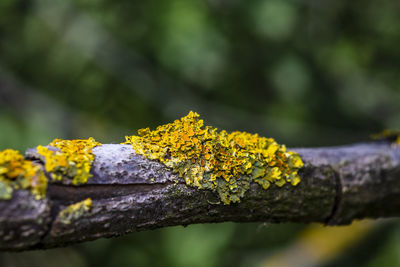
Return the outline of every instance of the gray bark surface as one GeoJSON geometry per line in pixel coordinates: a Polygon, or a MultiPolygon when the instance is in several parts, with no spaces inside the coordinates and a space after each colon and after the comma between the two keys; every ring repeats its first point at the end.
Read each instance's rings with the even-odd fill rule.
{"type": "MultiPolygon", "coordinates": [[[[184,181],[159,162],[148,160],[134,152],[130,145],[106,144],[94,148],[95,159],[91,171],[93,175],[85,185],[73,186],[67,178],[61,182],[49,184],[46,198],[37,201],[25,190],[14,190],[12,200],[0,200],[0,250],[23,250],[63,246],[104,237],[114,237],[137,231],[149,230],[168,226],[231,221],[236,222],[299,222],[303,223],[320,222],[329,225],[350,224],[354,219],[388,217],[400,216],[400,147],[383,142],[375,142],[336,147],[291,149],[299,153],[305,165],[300,171],[301,181],[296,187],[287,184],[280,188],[273,184],[267,191],[254,183],[240,203],[225,205],[220,201],[217,193],[187,186],[184,181]],[[69,205],[83,200],[90,197],[93,206],[79,217],[67,222],[59,217],[60,211],[69,205]]],[[[37,161],[37,156],[34,149],[27,151],[27,157],[37,161]]]]}

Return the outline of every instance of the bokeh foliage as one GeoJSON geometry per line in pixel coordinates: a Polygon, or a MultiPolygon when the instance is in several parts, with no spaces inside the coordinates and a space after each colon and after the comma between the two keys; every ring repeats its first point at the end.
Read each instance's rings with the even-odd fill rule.
{"type": "MultiPolygon", "coordinates": [[[[400,29],[399,2],[394,0],[317,1],[313,0],[257,0],[253,1],[227,0],[118,0],[1,0],[0,5],[0,149],[11,147],[22,150],[41,144],[47,144],[54,138],[85,138],[92,136],[104,143],[118,143],[139,128],[163,124],[194,110],[201,114],[210,125],[229,130],[244,130],[271,137],[290,146],[316,146],[342,144],[366,140],[370,134],[385,128],[398,128],[400,123],[400,29]]],[[[119,239],[103,240],[68,249],[25,254],[33,265],[44,266],[43,259],[47,257],[50,263],[62,255],[76,266],[110,265],[115,261],[120,266],[233,266],[254,266],[273,251],[288,243],[302,227],[298,225],[281,225],[258,228],[259,224],[192,225],[184,229],[173,228],[135,234],[119,239]]],[[[395,225],[378,238],[382,248],[369,254],[372,263],[400,264],[393,252],[400,246],[399,237],[385,241],[388,234],[398,237],[399,228],[395,225]]],[[[0,257],[7,262],[13,260],[9,254],[0,257]]]]}

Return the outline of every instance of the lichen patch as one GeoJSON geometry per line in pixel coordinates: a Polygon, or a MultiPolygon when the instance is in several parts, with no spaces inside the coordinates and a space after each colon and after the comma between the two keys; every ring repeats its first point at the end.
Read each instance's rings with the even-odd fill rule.
{"type": "Polygon", "coordinates": [[[211,126],[206,126],[197,113],[191,111],[187,116],[168,124],[159,126],[153,131],[148,128],[140,129],[137,136],[126,136],[126,141],[122,144],[131,144],[135,152],[151,160],[157,160],[163,163],[184,179],[187,185],[196,187],[200,189],[209,189],[217,192],[224,203],[239,202],[249,188],[252,181],[261,185],[264,189],[268,189],[272,183],[280,187],[288,183],[294,186],[301,182],[297,171],[303,166],[303,162],[297,153],[286,150],[285,145],[279,145],[274,139],[261,137],[256,134],[235,131],[230,133],[224,130],[220,131],[211,126]]]}
{"type": "Polygon", "coordinates": [[[0,199],[11,199],[13,190],[16,189],[25,189],[30,191],[34,195],[36,199],[40,199],[45,196],[48,182],[40,166],[36,165],[30,161],[24,159],[24,158],[18,151],[11,149],[0,151],[0,199]]]}
{"type": "Polygon", "coordinates": [[[380,141],[385,140],[390,142],[394,145],[396,146],[400,145],[400,130],[392,129],[386,129],[376,134],[372,134],[371,137],[373,140],[377,140],[380,141]]]}
{"type": "Polygon", "coordinates": [[[88,179],[92,176],[90,173],[91,165],[95,157],[91,149],[102,144],[95,141],[94,137],[83,140],[72,140],[54,139],[47,147],[43,146],[38,146],[37,149],[38,154],[43,156],[45,160],[45,168],[46,170],[54,180],[60,180],[64,177],[68,177],[71,178],[74,185],[78,185],[86,183],[88,179]],[[53,147],[58,150],[54,150],[50,149],[49,147],[53,147]]]}
{"type": "Polygon", "coordinates": [[[90,197],[84,200],[73,204],[72,204],[61,210],[58,216],[59,221],[64,224],[69,224],[74,221],[78,219],[84,214],[90,211],[92,205],[92,201],[90,197]]]}

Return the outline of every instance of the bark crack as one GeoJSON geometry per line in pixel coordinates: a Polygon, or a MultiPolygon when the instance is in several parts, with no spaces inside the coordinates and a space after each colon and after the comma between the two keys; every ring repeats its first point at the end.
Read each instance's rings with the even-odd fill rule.
{"type": "Polygon", "coordinates": [[[336,193],[335,195],[334,202],[330,215],[326,218],[325,223],[325,225],[334,225],[333,221],[336,216],[337,213],[342,201],[342,185],[341,176],[338,170],[336,170],[333,168],[332,168],[334,176],[335,182],[335,187],[336,193]]]}
{"type": "Polygon", "coordinates": [[[146,183],[124,184],[86,184],[78,186],[74,186],[59,184],[54,184],[50,185],[48,191],[48,195],[51,199],[60,201],[71,204],[75,202],[81,201],[89,197],[93,200],[98,199],[102,199],[130,195],[137,193],[146,194],[151,191],[164,188],[171,185],[180,184],[185,184],[182,182],[166,181],[162,183],[146,183]]]}

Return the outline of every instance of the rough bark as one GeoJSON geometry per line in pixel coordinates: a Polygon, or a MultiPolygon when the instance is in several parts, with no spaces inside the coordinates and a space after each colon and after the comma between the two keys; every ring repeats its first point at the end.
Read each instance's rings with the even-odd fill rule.
{"type": "MultiPolygon", "coordinates": [[[[0,200],[0,250],[21,250],[56,247],[100,238],[117,236],[136,231],[148,230],[167,226],[230,221],[237,222],[300,222],[304,223],[319,222],[329,225],[349,224],[355,219],[400,216],[400,146],[394,146],[384,142],[359,144],[337,147],[291,149],[298,152],[306,165],[299,171],[302,180],[298,186],[285,185],[281,188],[273,185],[267,190],[262,189],[258,184],[253,184],[240,203],[224,205],[216,193],[187,186],[182,179],[170,171],[159,162],[148,160],[136,154],[129,145],[107,144],[93,148],[96,157],[91,170],[93,176],[86,185],[74,186],[66,182],[49,184],[46,198],[37,201],[27,191],[15,190],[11,200],[0,200]],[[67,222],[60,218],[60,211],[69,205],[88,198],[93,200],[92,207],[78,218],[67,222]]],[[[27,156],[35,159],[35,150],[28,150],[27,156]]]]}

